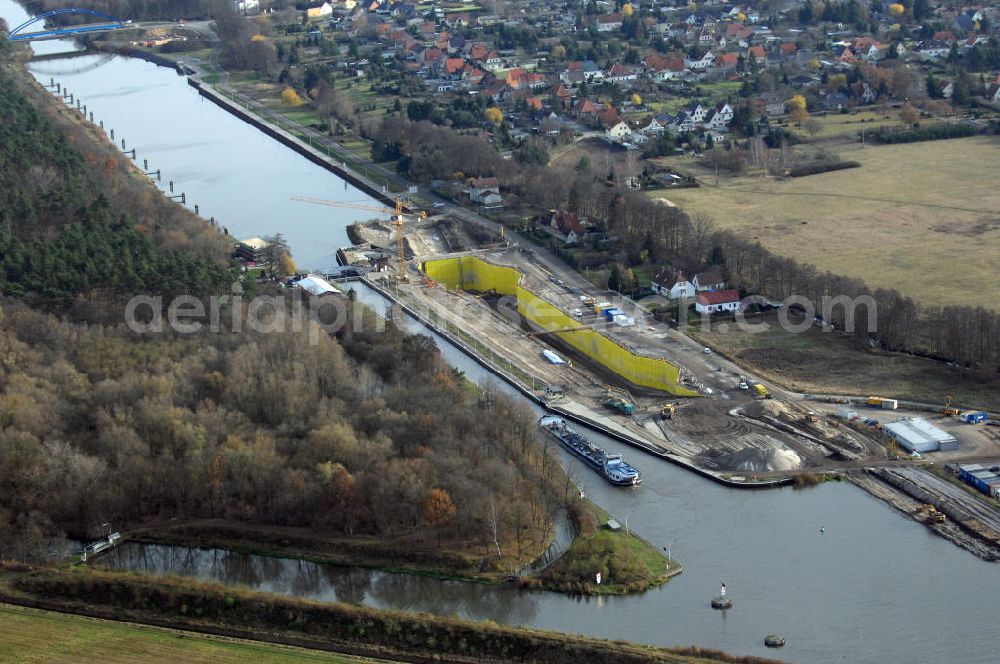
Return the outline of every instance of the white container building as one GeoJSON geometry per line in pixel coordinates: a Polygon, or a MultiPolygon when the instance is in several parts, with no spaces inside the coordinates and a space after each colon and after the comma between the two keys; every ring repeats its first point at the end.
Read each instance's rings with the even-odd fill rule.
{"type": "Polygon", "coordinates": [[[911,452],[922,453],[941,450],[953,450],[958,448],[958,440],[951,434],[933,425],[924,418],[904,418],[885,425],[885,430],[894,437],[898,445],[911,452]]]}

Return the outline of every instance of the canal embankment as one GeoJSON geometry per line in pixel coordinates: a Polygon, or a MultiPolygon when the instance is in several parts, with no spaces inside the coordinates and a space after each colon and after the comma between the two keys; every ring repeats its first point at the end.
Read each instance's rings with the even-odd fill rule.
{"type": "Polygon", "coordinates": [[[733,657],[717,651],[659,648],[442,617],[376,610],[342,603],[324,603],[175,578],[147,578],[123,573],[92,569],[79,571],[52,570],[6,575],[0,587],[0,601],[121,621],[129,621],[193,631],[410,662],[541,662],[559,664],[583,661],[629,664],[728,662],[754,664],[772,661],[759,658],[733,657]]]}

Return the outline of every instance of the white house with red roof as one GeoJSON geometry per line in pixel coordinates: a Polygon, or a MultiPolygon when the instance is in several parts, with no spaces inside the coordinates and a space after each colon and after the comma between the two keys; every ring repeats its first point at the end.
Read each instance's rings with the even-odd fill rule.
{"type": "Polygon", "coordinates": [[[695,308],[696,312],[702,315],[725,312],[735,312],[740,311],[741,305],[739,291],[735,289],[715,291],[707,291],[699,292],[695,299],[695,308]]]}

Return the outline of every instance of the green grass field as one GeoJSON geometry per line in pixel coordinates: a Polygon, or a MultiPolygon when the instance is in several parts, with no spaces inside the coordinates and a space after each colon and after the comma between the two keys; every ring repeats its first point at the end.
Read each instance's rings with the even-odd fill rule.
{"type": "Polygon", "coordinates": [[[839,150],[841,158],[859,161],[863,167],[782,181],[745,177],[722,182],[720,187],[651,192],[651,197],[665,196],[689,213],[704,213],[720,227],[738,230],[772,250],[825,270],[860,278],[873,287],[891,287],[927,305],[980,305],[995,309],[1000,307],[1000,282],[995,275],[1000,254],[1000,188],[996,185],[1000,166],[1000,139],[992,136],[862,148],[856,143],[839,150]]]}
{"type": "MultiPolygon", "coordinates": [[[[821,129],[814,136],[810,134],[803,128],[794,128],[795,133],[807,139],[824,139],[838,137],[849,137],[853,140],[863,128],[867,133],[882,127],[902,128],[898,118],[899,110],[890,109],[887,113],[881,113],[870,111],[844,114],[833,112],[823,115],[813,114],[812,118],[816,119],[820,123],[821,129]]],[[[926,120],[921,123],[926,126],[932,122],[926,120]]]]}
{"type": "Polygon", "coordinates": [[[0,604],[0,661],[11,663],[101,662],[107,664],[141,662],[150,664],[182,662],[189,664],[201,662],[217,664],[272,663],[295,664],[319,663],[326,664],[360,664],[381,661],[289,647],[102,620],[0,604]]]}
{"type": "Polygon", "coordinates": [[[611,515],[589,502],[581,508],[586,512],[581,518],[590,521],[563,556],[540,575],[546,587],[582,590],[592,594],[617,594],[642,590],[661,584],[667,579],[668,572],[677,567],[676,560],[670,565],[663,553],[646,541],[623,530],[614,533],[604,527],[611,515]],[[597,586],[594,582],[597,571],[602,573],[602,584],[597,586]]]}

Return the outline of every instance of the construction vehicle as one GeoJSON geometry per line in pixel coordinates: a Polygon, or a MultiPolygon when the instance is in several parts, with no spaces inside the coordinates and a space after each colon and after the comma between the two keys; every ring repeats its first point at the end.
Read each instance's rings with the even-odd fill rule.
{"type": "Polygon", "coordinates": [[[756,393],[759,396],[766,399],[772,398],[768,390],[763,384],[759,383],[753,383],[753,389],[756,393]]]}
{"type": "Polygon", "coordinates": [[[677,412],[677,408],[676,404],[672,403],[667,403],[662,406],[660,410],[660,415],[661,419],[673,419],[677,412]]]}
{"type": "Polygon", "coordinates": [[[405,265],[404,221],[408,217],[422,219],[427,217],[426,211],[411,212],[407,210],[401,198],[397,196],[394,209],[381,206],[376,206],[354,203],[298,196],[293,196],[292,200],[333,207],[355,209],[392,214],[396,232],[396,238],[398,261],[398,270],[397,281],[406,282],[405,265]]]}
{"type": "Polygon", "coordinates": [[[957,416],[961,414],[961,410],[952,406],[954,396],[950,394],[947,396],[945,405],[941,412],[942,415],[949,416],[957,416]]]}
{"type": "Polygon", "coordinates": [[[605,405],[606,405],[626,415],[632,415],[635,411],[635,406],[630,402],[618,395],[614,394],[609,394],[605,400],[605,405]]]}
{"type": "Polygon", "coordinates": [[[922,515],[926,513],[929,519],[937,523],[945,523],[947,519],[946,515],[931,504],[922,504],[917,510],[917,515],[922,515]]]}
{"type": "Polygon", "coordinates": [[[635,411],[634,403],[630,395],[624,390],[609,385],[605,385],[606,394],[604,404],[626,415],[632,415],[635,411]]]}

